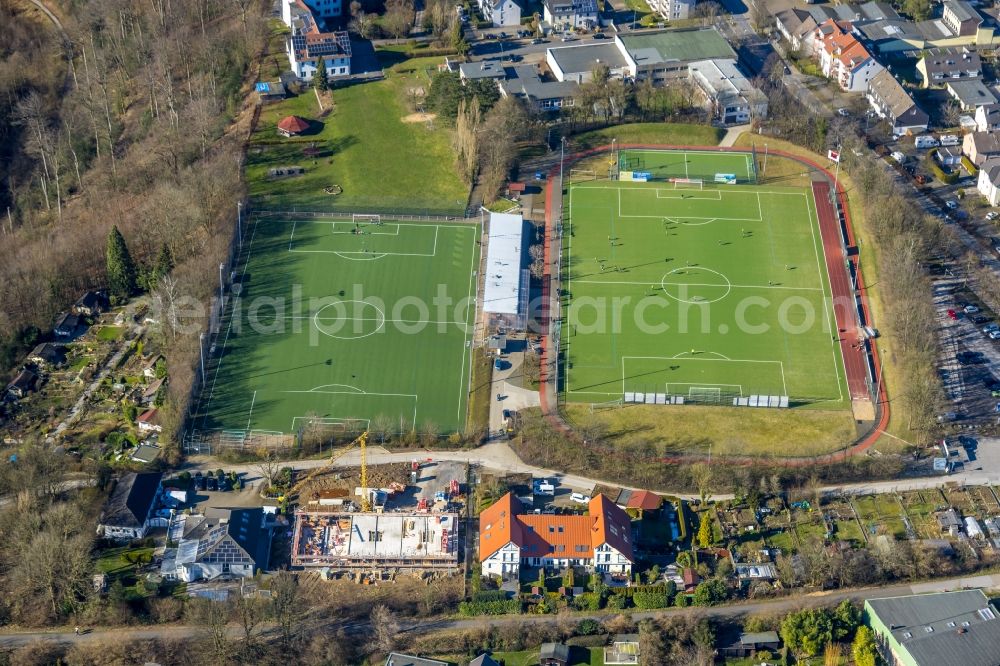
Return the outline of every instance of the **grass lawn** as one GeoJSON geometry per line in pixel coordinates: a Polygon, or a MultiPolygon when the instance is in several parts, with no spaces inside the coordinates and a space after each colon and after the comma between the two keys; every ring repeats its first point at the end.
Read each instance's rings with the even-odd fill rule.
{"type": "Polygon", "coordinates": [[[851,541],[862,546],[865,542],[864,537],[859,526],[855,520],[839,520],[835,522],[835,538],[839,540],[851,541]]]}
{"type": "Polygon", "coordinates": [[[107,342],[108,341],[115,341],[121,338],[124,331],[124,327],[114,326],[102,326],[97,332],[96,336],[98,340],[107,342]]]}
{"type": "Polygon", "coordinates": [[[625,0],[625,7],[627,10],[635,12],[637,21],[652,11],[645,0],[625,0]]]}
{"type": "Polygon", "coordinates": [[[154,548],[133,548],[126,546],[103,550],[100,556],[96,561],[96,567],[100,572],[108,574],[112,578],[123,573],[134,569],[134,565],[126,561],[124,558],[126,554],[141,557],[152,557],[154,548]]]}
{"type": "Polygon", "coordinates": [[[253,221],[250,243],[246,243],[240,307],[227,325],[216,367],[211,368],[198,422],[204,430],[258,430],[290,434],[310,423],[327,425],[330,433],[368,429],[377,418],[388,431],[445,433],[462,430],[466,421],[471,350],[466,344],[471,335],[475,307],[467,307],[475,292],[473,273],[478,255],[478,225],[395,222],[362,226],[360,235],[351,219],[292,220],[260,216],[253,221]]]}
{"type": "Polygon", "coordinates": [[[632,405],[590,412],[590,406],[582,403],[567,403],[563,412],[570,422],[578,425],[595,420],[606,425],[611,441],[625,444],[636,441],[655,441],[659,453],[708,453],[710,447],[714,454],[769,456],[816,455],[839,449],[855,435],[853,416],[847,411],[734,409],[730,407],[676,406],[666,409],[660,406],[632,405]]]}
{"type": "Polygon", "coordinates": [[[609,144],[614,138],[620,143],[648,143],[674,145],[696,145],[713,146],[718,144],[725,132],[721,129],[709,126],[678,123],[633,123],[580,133],[566,140],[575,149],[584,149],[609,144]]]}
{"type": "Polygon", "coordinates": [[[81,355],[73,359],[74,360],[68,365],[68,370],[74,373],[78,372],[90,363],[94,361],[93,357],[89,355],[81,355]]]}
{"type": "Polygon", "coordinates": [[[339,210],[359,212],[372,211],[410,213],[462,214],[469,192],[458,176],[451,144],[451,131],[444,122],[403,122],[410,113],[404,102],[408,89],[429,88],[428,70],[435,68],[440,58],[413,58],[386,68],[387,79],[342,87],[333,90],[334,109],[322,118],[313,90],[265,108],[248,149],[246,175],[255,207],[276,210],[339,210]],[[287,115],[297,115],[314,123],[306,136],[283,140],[274,130],[278,121],[287,115]],[[269,178],[269,168],[299,166],[307,170],[303,175],[280,178],[269,178]],[[335,196],[324,193],[324,187],[338,185],[344,192],[335,196]],[[320,153],[315,156],[304,156],[303,149],[314,143],[320,153]]]}

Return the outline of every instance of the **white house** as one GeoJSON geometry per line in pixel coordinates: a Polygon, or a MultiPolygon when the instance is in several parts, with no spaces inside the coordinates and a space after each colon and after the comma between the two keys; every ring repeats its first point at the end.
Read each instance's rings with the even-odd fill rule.
{"type": "Polygon", "coordinates": [[[240,509],[209,509],[205,515],[180,515],[178,523],[171,527],[171,534],[177,536],[177,548],[165,551],[160,573],[169,580],[178,580],[188,582],[206,579],[211,580],[221,576],[242,577],[252,577],[258,570],[267,568],[270,545],[270,532],[265,523],[265,514],[262,508],[244,508],[240,509]]]}
{"type": "Polygon", "coordinates": [[[598,9],[596,0],[543,0],[543,19],[557,31],[568,31],[574,29],[590,29],[598,25],[598,9]]]}
{"type": "Polygon", "coordinates": [[[754,119],[763,119],[767,116],[768,102],[766,95],[754,87],[737,66],[734,59],[717,59],[695,62],[689,65],[690,76],[705,98],[707,109],[713,118],[724,124],[742,124],[754,119]]]}
{"type": "Polygon", "coordinates": [[[1000,104],[995,103],[976,107],[975,115],[976,131],[981,132],[991,132],[1000,129],[1000,104]]]}
{"type": "Polygon", "coordinates": [[[572,566],[584,567],[592,572],[630,575],[634,561],[631,521],[627,513],[602,494],[597,495],[588,504],[588,515],[523,514],[521,504],[513,494],[508,493],[480,514],[480,558],[482,575],[516,579],[522,566],[541,567],[557,570],[572,566]]]}
{"type": "Polygon", "coordinates": [[[691,17],[691,13],[696,4],[696,0],[651,0],[648,4],[652,10],[667,20],[683,20],[691,17]]]}
{"type": "Polygon", "coordinates": [[[154,517],[154,509],[162,493],[161,483],[163,474],[158,472],[148,473],[127,473],[120,479],[111,494],[99,519],[98,534],[106,538],[121,541],[143,538],[151,527],[162,526],[166,521],[154,517]]]}
{"type": "Polygon", "coordinates": [[[479,7],[484,19],[491,22],[494,27],[519,26],[521,19],[521,7],[519,3],[514,0],[478,0],[479,7]]]}
{"type": "Polygon", "coordinates": [[[330,79],[345,77],[351,75],[351,46],[348,33],[344,31],[328,32],[321,31],[311,10],[304,0],[282,0],[282,19],[290,29],[290,33],[286,38],[286,51],[292,71],[298,78],[308,81],[314,77],[320,66],[325,66],[327,74],[330,79]]]}
{"type": "Polygon", "coordinates": [[[822,24],[818,30],[824,33],[819,51],[821,69],[825,76],[836,81],[843,91],[867,93],[870,80],[884,69],[855,37],[850,24],[842,25],[830,19],[822,24]]]}
{"type": "Polygon", "coordinates": [[[995,206],[1000,205],[1000,157],[991,157],[984,162],[979,172],[977,184],[977,189],[989,202],[991,206],[995,206]]]}

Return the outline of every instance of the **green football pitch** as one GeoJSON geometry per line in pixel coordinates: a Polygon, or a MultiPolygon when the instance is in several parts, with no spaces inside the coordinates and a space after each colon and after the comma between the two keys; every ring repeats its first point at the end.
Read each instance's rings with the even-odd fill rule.
{"type": "Polygon", "coordinates": [[[239,296],[229,309],[218,344],[220,356],[215,366],[209,368],[199,426],[204,430],[263,431],[289,434],[316,423],[353,432],[379,423],[388,431],[451,432],[463,429],[467,407],[479,232],[478,225],[341,219],[294,220],[260,216],[249,228],[237,280],[239,296]]]}
{"type": "Polygon", "coordinates": [[[570,183],[564,200],[562,280],[566,293],[561,334],[564,358],[562,388],[568,400],[596,403],[620,401],[660,404],[675,401],[727,404],[753,396],[788,397],[789,405],[841,410],[850,407],[813,196],[811,189],[711,182],[716,173],[735,174],[739,183],[754,182],[752,156],[740,153],[624,151],[617,163],[655,174],[651,183],[588,179],[570,183]],[[670,177],[705,179],[704,185],[670,182],[670,177]]]}

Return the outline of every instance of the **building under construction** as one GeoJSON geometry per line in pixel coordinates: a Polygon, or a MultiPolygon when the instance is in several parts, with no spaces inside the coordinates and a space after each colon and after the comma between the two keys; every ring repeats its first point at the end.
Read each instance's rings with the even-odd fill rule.
{"type": "Polygon", "coordinates": [[[299,511],[295,515],[295,525],[291,556],[292,566],[342,568],[445,569],[458,567],[458,513],[358,513],[299,511]]]}

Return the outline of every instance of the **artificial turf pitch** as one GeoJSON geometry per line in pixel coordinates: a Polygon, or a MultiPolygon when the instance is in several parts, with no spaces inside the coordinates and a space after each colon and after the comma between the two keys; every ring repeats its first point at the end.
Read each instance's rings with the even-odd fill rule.
{"type": "Polygon", "coordinates": [[[566,292],[561,340],[565,360],[562,387],[568,400],[599,403],[621,400],[634,393],[680,396],[689,400],[732,404],[733,397],[788,396],[791,405],[835,409],[850,408],[813,195],[810,189],[710,182],[715,173],[736,173],[739,182],[752,181],[752,157],[744,153],[624,152],[618,162],[665,177],[706,178],[702,189],[661,180],[646,183],[605,180],[586,180],[569,184],[563,214],[563,286],[566,292]]]}
{"type": "Polygon", "coordinates": [[[459,431],[465,426],[474,306],[479,230],[478,225],[385,221],[381,225],[361,224],[362,234],[356,234],[352,219],[287,219],[262,217],[255,220],[244,243],[238,301],[230,306],[220,339],[221,359],[209,369],[199,425],[203,430],[266,431],[291,434],[311,423],[355,431],[370,427],[379,416],[391,430],[426,432],[430,423],[439,432],[459,431]]]}

